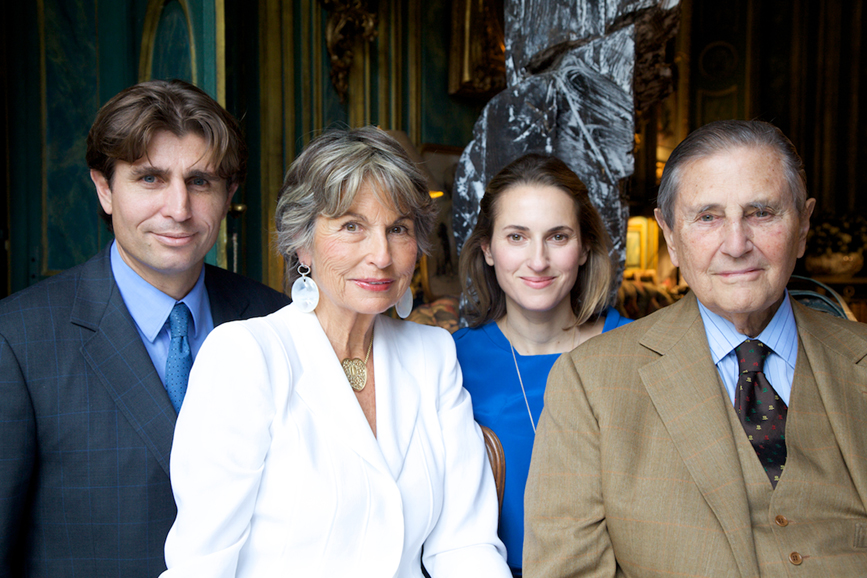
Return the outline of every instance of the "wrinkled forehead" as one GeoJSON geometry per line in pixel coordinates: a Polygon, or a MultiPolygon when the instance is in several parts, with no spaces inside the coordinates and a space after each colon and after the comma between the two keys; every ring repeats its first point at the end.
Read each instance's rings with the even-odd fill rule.
{"type": "Polygon", "coordinates": [[[344,182],[338,189],[337,194],[332,197],[325,208],[324,215],[330,218],[338,218],[349,213],[357,213],[363,209],[367,211],[374,210],[391,213],[404,217],[410,216],[411,209],[407,198],[408,194],[401,190],[399,184],[389,182],[379,174],[364,174],[361,178],[344,182]]]}
{"type": "Polygon", "coordinates": [[[787,207],[794,205],[794,197],[787,180],[784,165],[778,154],[770,148],[738,147],[733,149],[716,152],[710,155],[695,159],[682,166],[675,202],[675,212],[698,210],[706,206],[722,207],[731,206],[753,206],[757,205],[787,207]]]}

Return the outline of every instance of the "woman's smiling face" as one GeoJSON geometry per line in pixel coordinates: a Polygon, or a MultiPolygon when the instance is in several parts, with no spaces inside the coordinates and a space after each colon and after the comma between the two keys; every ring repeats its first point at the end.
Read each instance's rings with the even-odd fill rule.
{"type": "Polygon", "coordinates": [[[551,185],[518,184],[504,191],[496,202],[492,239],[482,244],[486,263],[494,268],[498,283],[506,295],[507,308],[517,307],[527,311],[543,312],[551,310],[570,298],[570,293],[576,281],[579,269],[587,261],[587,252],[582,246],[575,202],[567,193],[551,185]]]}
{"type": "Polygon", "coordinates": [[[311,267],[311,276],[319,287],[320,299],[317,315],[326,310],[343,314],[379,314],[394,305],[410,286],[417,258],[417,244],[413,219],[408,215],[401,215],[395,208],[385,205],[371,184],[365,184],[357,194],[353,203],[345,214],[335,218],[317,217],[312,247],[298,252],[301,262],[311,267]]]}

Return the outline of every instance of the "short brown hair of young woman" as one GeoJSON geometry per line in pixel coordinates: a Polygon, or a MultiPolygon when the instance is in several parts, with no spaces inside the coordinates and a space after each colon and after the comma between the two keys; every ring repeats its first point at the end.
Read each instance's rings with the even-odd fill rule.
{"type": "MultiPolygon", "coordinates": [[[[248,154],[245,142],[236,119],[204,91],[186,82],[179,80],[166,81],[152,80],[129,87],[113,97],[100,109],[88,134],[86,158],[89,169],[100,171],[111,186],[117,160],[133,164],[146,155],[151,141],[158,132],[168,131],[181,138],[192,133],[200,136],[205,140],[218,175],[226,181],[227,190],[243,181],[246,175],[248,154]]],[[[100,205],[99,213],[111,232],[111,216],[106,214],[100,205]]]]}
{"type": "Polygon", "coordinates": [[[372,185],[382,204],[390,206],[413,221],[419,256],[428,252],[430,245],[429,237],[436,217],[436,206],[431,198],[426,179],[398,142],[384,131],[372,126],[346,130],[331,129],[311,141],[290,166],[279,194],[275,218],[278,252],[283,256],[286,266],[286,288],[290,287],[298,275],[298,249],[311,248],[317,217],[335,218],[347,213],[363,185],[372,185]]]}
{"type": "Polygon", "coordinates": [[[570,292],[572,309],[576,316],[578,325],[598,316],[610,305],[613,264],[610,258],[611,241],[600,215],[590,201],[587,188],[577,175],[562,161],[555,157],[536,154],[528,154],[512,162],[493,177],[485,189],[476,226],[464,246],[460,258],[460,275],[467,302],[465,316],[469,325],[475,327],[500,319],[506,312],[505,294],[498,284],[494,268],[485,262],[482,243],[491,243],[500,198],[506,191],[518,185],[555,187],[570,196],[574,202],[580,233],[582,248],[588,252],[587,262],[580,268],[575,284],[570,292]]]}

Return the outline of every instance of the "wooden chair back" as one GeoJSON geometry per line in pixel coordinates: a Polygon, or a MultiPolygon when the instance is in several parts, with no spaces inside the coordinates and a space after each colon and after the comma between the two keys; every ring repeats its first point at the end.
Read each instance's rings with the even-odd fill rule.
{"type": "Polygon", "coordinates": [[[499,439],[493,431],[485,426],[480,426],[482,431],[489,461],[493,472],[496,485],[500,511],[502,510],[503,497],[505,484],[505,470],[506,466],[503,448],[499,439]]]}

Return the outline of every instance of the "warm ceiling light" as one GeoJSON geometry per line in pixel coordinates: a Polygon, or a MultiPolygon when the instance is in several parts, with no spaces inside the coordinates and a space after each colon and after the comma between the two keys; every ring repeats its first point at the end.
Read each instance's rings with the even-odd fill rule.
{"type": "Polygon", "coordinates": [[[441,191],[436,191],[430,190],[429,193],[430,197],[434,199],[442,197],[445,193],[441,191]]]}

